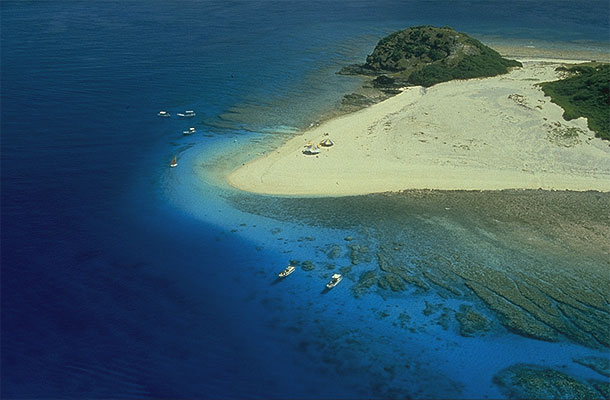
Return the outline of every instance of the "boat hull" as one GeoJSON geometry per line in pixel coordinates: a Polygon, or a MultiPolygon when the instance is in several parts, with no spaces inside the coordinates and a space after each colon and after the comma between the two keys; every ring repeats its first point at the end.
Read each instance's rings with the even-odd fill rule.
{"type": "Polygon", "coordinates": [[[335,280],[335,279],[330,282],[326,284],[326,288],[329,289],[331,289],[338,285],[341,282],[342,278],[343,277],[340,277],[335,280]]]}
{"type": "Polygon", "coordinates": [[[295,268],[293,267],[289,267],[287,268],[278,274],[278,277],[281,278],[287,277],[288,275],[292,274],[295,270],[295,268]]]}

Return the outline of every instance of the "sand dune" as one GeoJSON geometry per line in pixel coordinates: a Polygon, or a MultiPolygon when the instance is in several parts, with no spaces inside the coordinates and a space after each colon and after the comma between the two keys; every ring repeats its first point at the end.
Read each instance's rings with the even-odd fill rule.
{"type": "Polygon", "coordinates": [[[523,189],[589,190],[610,191],[610,147],[608,142],[597,139],[587,127],[585,118],[566,122],[562,117],[563,110],[551,102],[535,84],[557,79],[558,60],[522,60],[524,67],[498,77],[441,83],[430,88],[413,87],[392,98],[357,112],[330,120],[290,140],[278,149],[235,170],[228,177],[229,184],[246,191],[270,194],[299,195],[348,195],[409,189],[474,190],[523,189]],[[335,144],[332,148],[323,148],[318,156],[306,156],[301,152],[308,141],[317,143],[324,139],[326,131],[335,144]]]}

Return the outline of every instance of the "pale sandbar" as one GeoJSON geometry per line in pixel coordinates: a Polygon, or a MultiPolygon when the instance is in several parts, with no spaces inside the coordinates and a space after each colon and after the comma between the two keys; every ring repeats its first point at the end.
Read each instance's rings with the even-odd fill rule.
{"type": "Polygon", "coordinates": [[[523,67],[498,77],[454,81],[438,84],[430,88],[412,87],[387,100],[356,112],[329,120],[291,139],[277,149],[236,169],[226,178],[232,186],[248,192],[285,195],[351,195],[412,189],[465,190],[537,189],[583,191],[587,190],[610,191],[610,143],[595,137],[584,118],[568,121],[562,119],[563,110],[544,95],[537,83],[555,80],[561,76],[554,68],[570,60],[522,59],[523,67]],[[306,142],[318,143],[328,137],[334,141],[334,147],[322,148],[319,156],[302,154],[306,142]]]}

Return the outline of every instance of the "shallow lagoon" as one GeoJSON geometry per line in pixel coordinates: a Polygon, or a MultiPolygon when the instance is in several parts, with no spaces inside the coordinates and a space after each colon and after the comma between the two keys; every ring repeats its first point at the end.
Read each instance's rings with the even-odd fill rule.
{"type": "MultiPolygon", "coordinates": [[[[606,193],[588,192],[507,191],[497,192],[450,192],[416,191],[336,198],[301,198],[262,196],[235,191],[219,181],[219,171],[249,152],[264,151],[270,145],[256,138],[253,143],[224,142],[212,153],[192,148],[182,156],[196,174],[181,177],[172,198],[197,216],[201,200],[223,202],[216,216],[207,213],[204,218],[223,222],[231,234],[247,238],[276,257],[270,264],[254,266],[261,280],[251,296],[262,304],[273,332],[284,332],[277,339],[298,355],[295,364],[305,371],[322,368],[326,376],[341,379],[353,396],[377,393],[382,397],[406,395],[417,397],[496,397],[519,393],[546,396],[534,383],[520,392],[504,380],[494,377],[506,368],[526,368],[517,372],[526,374],[530,365],[538,369],[550,368],[565,374],[566,379],[579,379],[587,390],[593,390],[586,380],[602,386],[606,377],[573,360],[585,357],[607,358],[608,278],[608,246],[603,239],[609,230],[610,197],[606,193]],[[284,281],[277,281],[274,276],[288,261],[297,262],[297,271],[284,281]],[[331,274],[341,272],[347,279],[329,293],[323,289],[331,274]],[[235,151],[240,145],[248,150],[235,151]]],[[[558,378],[548,372],[544,382],[558,378]]],[[[320,391],[321,396],[333,393],[320,391]]]]}

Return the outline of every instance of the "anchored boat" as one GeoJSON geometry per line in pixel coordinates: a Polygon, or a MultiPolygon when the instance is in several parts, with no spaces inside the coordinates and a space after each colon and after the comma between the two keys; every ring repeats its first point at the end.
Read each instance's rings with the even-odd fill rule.
{"type": "Polygon", "coordinates": [[[282,271],[277,275],[281,278],[283,278],[289,275],[295,271],[295,267],[291,265],[289,265],[282,271]]]}
{"type": "Polygon", "coordinates": [[[174,167],[178,166],[177,159],[178,158],[174,157],[171,162],[170,165],[170,167],[174,168],[174,167]]]}
{"type": "Polygon", "coordinates": [[[164,111],[159,111],[158,116],[161,117],[167,118],[171,116],[168,112],[164,111]]]}
{"type": "Polygon", "coordinates": [[[187,118],[191,118],[196,116],[196,113],[192,110],[188,110],[183,113],[177,113],[178,117],[187,118]]]}
{"type": "Polygon", "coordinates": [[[330,281],[326,284],[326,288],[331,289],[335,287],[342,279],[342,275],[340,274],[333,274],[330,281]]]}
{"type": "Polygon", "coordinates": [[[183,131],[183,135],[190,135],[196,133],[196,131],[194,127],[192,127],[187,130],[188,131],[183,131]]]}

